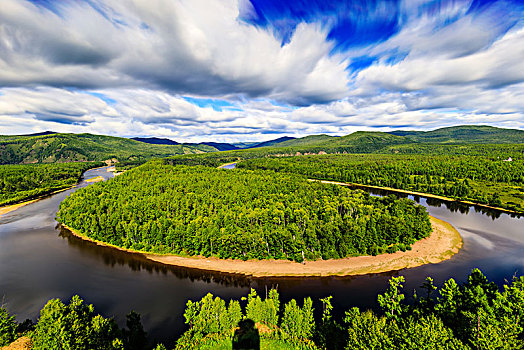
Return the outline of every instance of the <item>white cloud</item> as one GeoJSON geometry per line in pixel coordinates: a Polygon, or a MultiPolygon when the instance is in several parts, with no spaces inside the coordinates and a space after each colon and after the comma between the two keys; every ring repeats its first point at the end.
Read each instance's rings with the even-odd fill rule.
{"type": "Polygon", "coordinates": [[[253,26],[238,18],[255,18],[256,14],[249,1],[223,0],[105,0],[52,2],[56,12],[23,0],[1,0],[0,17],[0,134],[45,131],[90,132],[124,136],[156,136],[194,142],[206,140],[222,141],[265,140],[284,135],[297,136],[320,133],[343,134],[358,130],[387,130],[398,127],[425,129],[457,124],[483,123],[524,129],[524,20],[502,0],[475,14],[467,13],[468,2],[448,2],[436,10],[424,1],[404,1],[399,32],[386,41],[347,51],[334,50],[335,42],[327,40],[330,25],[313,21],[298,24],[288,42],[282,46],[281,36],[272,29],[253,26]],[[233,105],[220,109],[201,107],[182,96],[225,99],[233,105]],[[377,57],[375,63],[359,72],[347,73],[347,63],[360,56],[377,57]]]}
{"type": "Polygon", "coordinates": [[[58,86],[113,87],[154,87],[166,89],[174,93],[193,93],[210,95],[243,94],[250,96],[262,96],[297,103],[324,102],[342,98],[347,91],[347,79],[344,72],[343,56],[329,55],[334,45],[326,40],[327,33],[315,24],[300,24],[288,44],[281,47],[281,41],[270,31],[257,28],[239,21],[239,3],[233,0],[215,1],[198,0],[160,1],[129,0],[96,2],[96,9],[83,2],[65,1],[56,5],[60,15],[27,2],[16,0],[3,0],[0,14],[0,84],[7,85],[41,84],[58,86]]]}

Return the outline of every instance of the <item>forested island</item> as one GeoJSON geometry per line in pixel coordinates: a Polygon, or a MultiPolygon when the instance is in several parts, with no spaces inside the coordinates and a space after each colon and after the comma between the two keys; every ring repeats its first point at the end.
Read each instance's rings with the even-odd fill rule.
{"type": "Polygon", "coordinates": [[[68,304],[56,299],[51,300],[43,307],[36,325],[30,319],[18,324],[5,307],[0,307],[0,346],[9,344],[18,338],[19,349],[46,350],[50,349],[99,350],[231,349],[233,344],[260,344],[261,349],[281,350],[302,349],[360,349],[364,350],[391,349],[448,349],[452,350],[485,349],[522,349],[524,345],[524,276],[516,277],[504,284],[501,290],[476,268],[461,285],[449,278],[439,289],[428,276],[418,291],[408,297],[403,291],[404,276],[392,277],[385,292],[376,296],[381,312],[349,308],[341,318],[333,307],[330,295],[315,301],[309,297],[282,303],[277,289],[271,289],[264,298],[252,290],[243,300],[224,300],[209,293],[198,301],[188,301],[184,315],[187,331],[172,344],[159,344],[148,337],[142,326],[140,315],[134,312],[127,314],[126,327],[120,329],[113,319],[96,313],[93,305],[85,304],[80,297],[74,296],[68,304]],[[240,332],[238,327],[248,328],[248,332],[240,332]]]}
{"type": "Polygon", "coordinates": [[[338,186],[309,182],[303,176],[279,173],[271,171],[225,170],[202,166],[171,165],[159,160],[146,163],[104,183],[98,183],[77,191],[61,203],[57,217],[58,221],[93,239],[125,248],[156,253],[240,259],[281,259],[297,261],[324,259],[337,259],[349,256],[372,255],[409,249],[414,242],[429,235],[431,227],[426,209],[410,200],[391,197],[374,197],[362,191],[356,191],[338,186]]]}

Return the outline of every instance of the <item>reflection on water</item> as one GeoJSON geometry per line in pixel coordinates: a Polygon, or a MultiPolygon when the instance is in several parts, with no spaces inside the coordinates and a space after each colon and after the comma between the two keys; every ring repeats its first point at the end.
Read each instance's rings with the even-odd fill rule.
{"type": "Polygon", "coordinates": [[[248,277],[237,274],[231,274],[199,269],[178,267],[164,264],[147,259],[144,254],[126,252],[99,245],[93,242],[84,240],[73,235],[69,230],[57,225],[57,229],[60,230],[60,237],[64,238],[72,248],[79,250],[81,254],[90,255],[101,260],[106,266],[113,267],[116,265],[129,267],[132,271],[154,273],[171,274],[180,279],[188,279],[191,281],[199,280],[207,283],[214,283],[237,287],[250,287],[251,281],[248,277]]]}
{"type": "MultiPolygon", "coordinates": [[[[408,296],[422,284],[426,276],[432,276],[438,286],[451,277],[463,282],[471,270],[477,266],[492,280],[500,285],[516,272],[521,274],[524,269],[524,220],[520,217],[485,208],[460,203],[397,193],[398,197],[408,197],[427,207],[430,215],[449,222],[463,235],[464,248],[451,259],[437,264],[429,264],[415,268],[379,274],[347,277],[299,278],[256,278],[192,269],[168,266],[147,260],[143,255],[118,251],[79,239],[57,226],[54,217],[60,202],[76,189],[72,189],[46,198],[0,217],[0,297],[5,296],[9,310],[17,315],[19,320],[37,317],[40,309],[51,298],[69,299],[73,294],[79,294],[88,302],[94,304],[98,312],[114,317],[123,326],[127,312],[134,310],[141,314],[146,330],[155,338],[170,343],[185,329],[183,314],[187,299],[197,300],[210,292],[227,300],[247,295],[250,287],[255,288],[259,294],[264,295],[267,287],[278,286],[282,301],[309,296],[314,300],[317,311],[320,310],[319,299],[332,294],[336,314],[341,315],[350,307],[377,308],[376,295],[385,291],[389,277],[400,274],[406,277],[405,290],[408,296]]],[[[84,179],[103,176],[107,180],[114,175],[103,168],[86,171],[84,179]]],[[[373,195],[388,195],[392,192],[368,189],[373,195]]],[[[84,180],[77,187],[88,186],[84,180]]]]}

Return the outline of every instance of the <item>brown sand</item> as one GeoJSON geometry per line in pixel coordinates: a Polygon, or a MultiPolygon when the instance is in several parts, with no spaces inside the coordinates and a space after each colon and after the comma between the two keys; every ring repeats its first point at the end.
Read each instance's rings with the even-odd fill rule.
{"type": "Polygon", "coordinates": [[[24,336],[19,338],[8,346],[6,346],[0,347],[0,350],[28,350],[32,348],[32,343],[30,338],[26,336],[24,336]]]}
{"type": "Polygon", "coordinates": [[[69,187],[51,192],[51,193],[44,194],[40,196],[37,198],[19,203],[0,207],[0,216],[1,216],[10,212],[18,209],[24,206],[35,202],[42,199],[42,198],[50,196],[70,189],[76,187],[76,185],[74,185],[69,187]]]}
{"type": "Polygon", "coordinates": [[[32,200],[16,204],[0,207],[0,216],[1,216],[17,209],[26,205],[37,201],[39,199],[36,199],[32,200]]]}
{"type": "Polygon", "coordinates": [[[219,166],[216,168],[220,169],[226,166],[234,164],[240,162],[238,161],[233,161],[235,162],[226,163],[219,166]]]}
{"type": "Polygon", "coordinates": [[[459,251],[463,243],[460,234],[448,223],[430,216],[433,231],[430,236],[414,243],[410,251],[403,252],[399,251],[392,254],[383,254],[376,256],[362,256],[331,260],[308,261],[304,264],[282,260],[250,260],[246,261],[227,259],[196,257],[183,257],[172,255],[163,255],[140,252],[120,248],[106,243],[95,241],[78,233],[64,225],[68,229],[75,235],[81,238],[95,242],[100,245],[112,247],[121,250],[136,253],[140,253],[150,260],[169,265],[258,277],[281,276],[344,276],[377,273],[419,266],[430,263],[436,263],[448,259],[459,251]]]}
{"type": "Polygon", "coordinates": [[[104,181],[104,178],[102,176],[99,176],[85,180],[86,182],[91,183],[99,182],[104,181]]]}

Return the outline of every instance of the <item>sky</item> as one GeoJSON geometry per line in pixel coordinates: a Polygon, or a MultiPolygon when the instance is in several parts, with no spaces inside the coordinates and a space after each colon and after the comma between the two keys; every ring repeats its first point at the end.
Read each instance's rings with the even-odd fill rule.
{"type": "Polygon", "coordinates": [[[314,134],[345,135],[355,131],[428,130],[455,125],[477,124],[524,129],[524,1],[474,1],[260,0],[0,0],[0,134],[20,134],[47,131],[102,134],[126,137],[165,137],[181,142],[222,142],[263,141],[287,135],[298,137],[314,134]]]}

